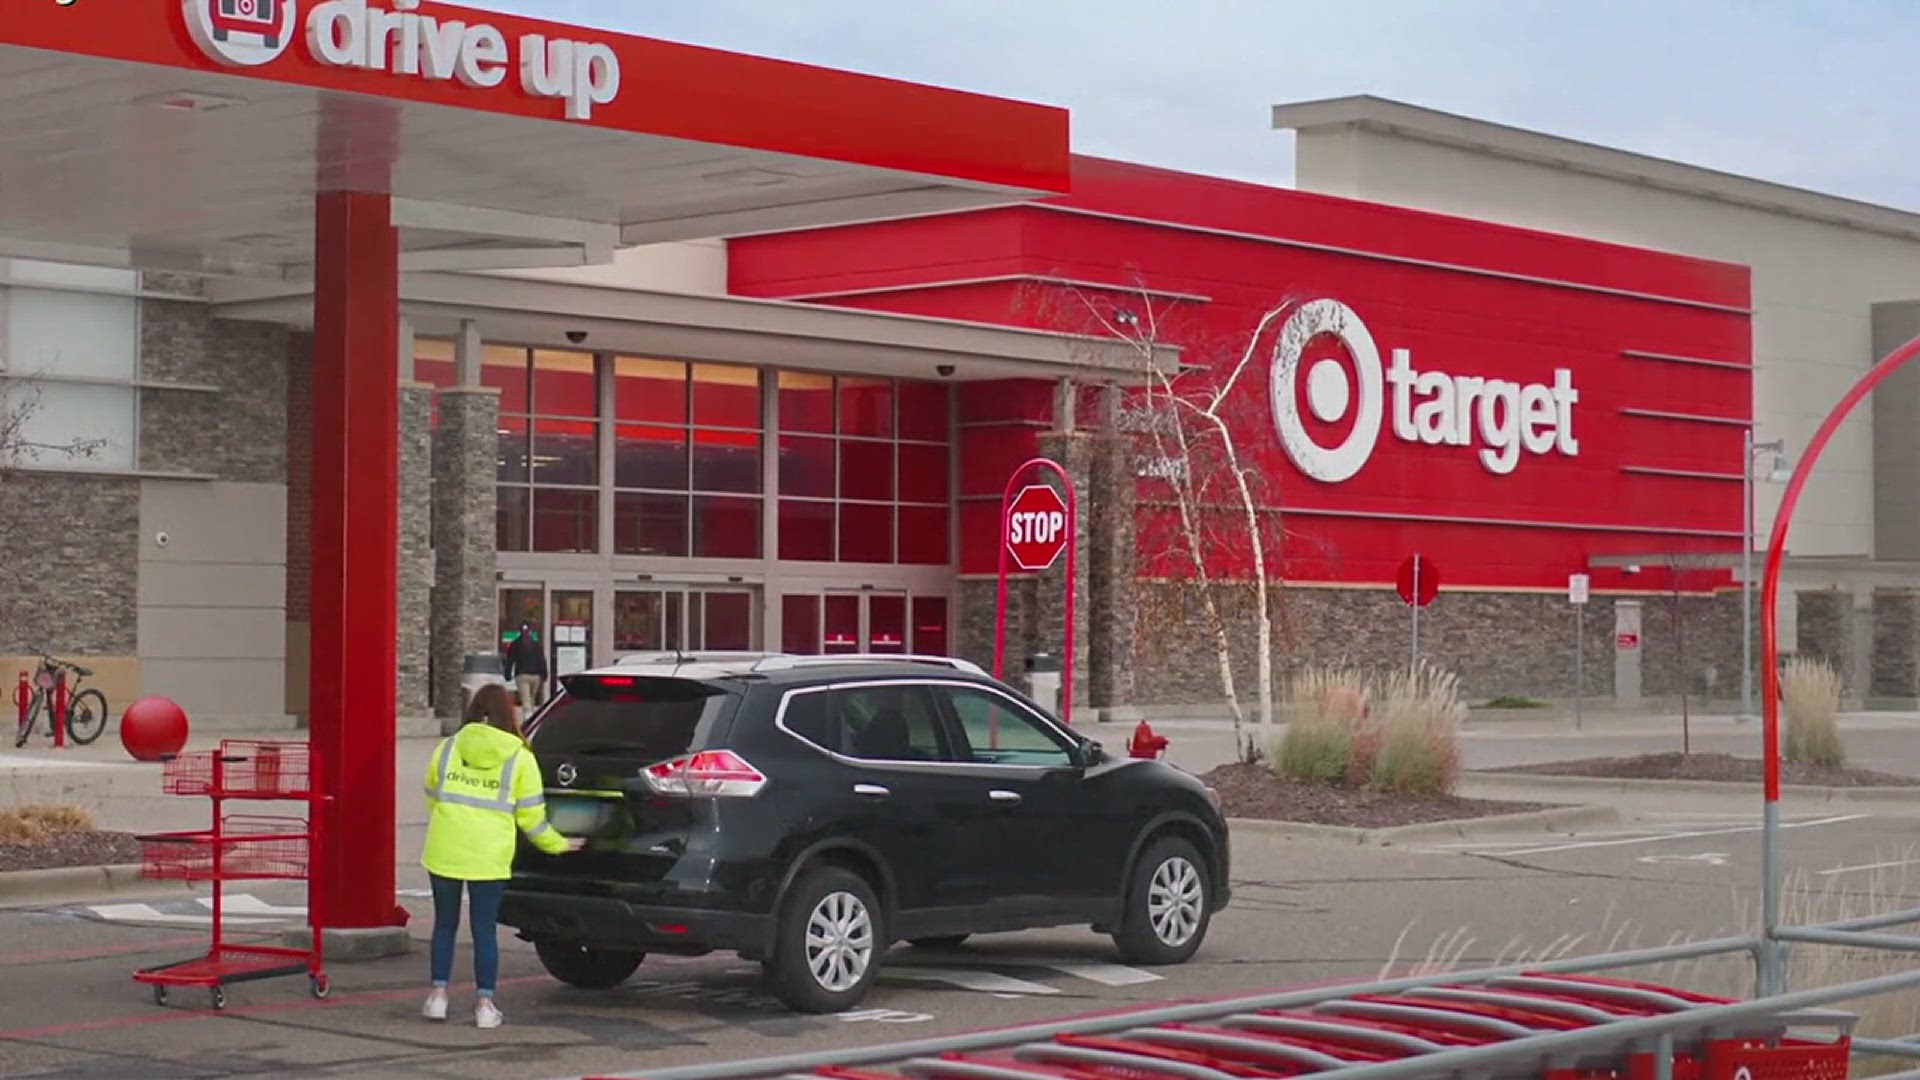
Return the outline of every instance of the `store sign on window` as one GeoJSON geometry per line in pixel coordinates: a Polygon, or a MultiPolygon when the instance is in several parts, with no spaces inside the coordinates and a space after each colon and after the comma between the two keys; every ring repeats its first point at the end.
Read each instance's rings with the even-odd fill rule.
{"type": "Polygon", "coordinates": [[[1575,457],[1580,450],[1574,427],[1574,408],[1580,398],[1569,369],[1555,369],[1551,383],[1528,383],[1414,368],[1411,349],[1393,348],[1391,366],[1383,365],[1376,340],[1355,311],[1338,300],[1318,299],[1302,305],[1285,323],[1276,342],[1270,382],[1271,406],[1278,435],[1286,454],[1307,477],[1334,484],[1357,475],[1372,456],[1383,433],[1407,443],[1472,449],[1486,472],[1502,476],[1513,473],[1525,457],[1552,454],[1575,457]],[[1304,395],[1308,413],[1325,425],[1351,420],[1351,430],[1337,446],[1323,446],[1310,435],[1300,405],[1304,395]],[[1353,375],[1340,360],[1310,347],[1328,337],[1340,343],[1351,361],[1353,375]]]}
{"type": "Polygon", "coordinates": [[[299,0],[181,0],[190,34],[210,58],[229,66],[258,67],[278,59],[301,37],[311,60],[329,67],[377,71],[435,82],[457,81],[475,89],[499,88],[516,75],[519,88],[529,96],[562,102],[567,119],[589,120],[595,108],[615,101],[623,81],[618,57],[608,45],[528,33],[513,40],[491,24],[453,19],[444,21],[420,12],[418,0],[392,0],[391,10],[360,0],[323,0],[310,8],[303,24],[299,18],[299,0]]]}

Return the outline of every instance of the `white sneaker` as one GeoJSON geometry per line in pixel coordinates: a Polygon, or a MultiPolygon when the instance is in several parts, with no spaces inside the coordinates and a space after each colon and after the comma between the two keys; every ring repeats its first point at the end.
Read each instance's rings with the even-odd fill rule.
{"type": "Polygon", "coordinates": [[[445,1021],[448,1016],[449,1003],[447,991],[443,988],[436,987],[430,993],[422,1010],[422,1015],[427,1019],[435,1021],[445,1021]]]}
{"type": "Polygon", "coordinates": [[[504,1016],[492,999],[480,999],[475,1011],[475,1020],[477,1028],[486,1029],[497,1028],[504,1022],[504,1016]]]}

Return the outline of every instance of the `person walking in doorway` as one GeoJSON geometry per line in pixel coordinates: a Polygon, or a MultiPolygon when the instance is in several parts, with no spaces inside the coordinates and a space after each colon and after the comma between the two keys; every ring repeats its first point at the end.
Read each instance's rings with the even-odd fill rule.
{"type": "Polygon", "coordinates": [[[585,841],[563,837],[547,820],[540,767],[525,742],[513,704],[505,688],[496,684],[482,687],[470,703],[462,729],[442,741],[430,757],[425,778],[429,820],[421,863],[429,874],[435,914],[430,953],[431,988],[422,1014],[430,1020],[445,1021],[463,894],[468,898],[477,996],[475,1022],[479,1028],[497,1028],[505,1019],[495,1000],[499,965],[497,919],[516,850],[516,833],[524,833],[537,848],[551,856],[579,850],[585,841]]]}
{"type": "Polygon", "coordinates": [[[529,713],[544,703],[544,691],[549,672],[544,649],[528,620],[519,625],[517,636],[508,648],[505,660],[506,676],[517,684],[521,708],[529,713]]]}

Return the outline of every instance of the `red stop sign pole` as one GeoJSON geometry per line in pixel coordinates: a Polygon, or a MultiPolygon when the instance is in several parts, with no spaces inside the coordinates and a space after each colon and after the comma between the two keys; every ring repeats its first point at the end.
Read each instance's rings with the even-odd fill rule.
{"type": "Polygon", "coordinates": [[[1064,624],[1062,668],[1061,721],[1070,723],[1075,638],[1074,634],[1077,515],[1077,500],[1071,478],[1063,466],[1048,458],[1034,458],[1012,471],[1003,494],[1000,532],[993,674],[1004,679],[1007,588],[1010,561],[1025,573],[1049,569],[1065,551],[1064,624]],[[1022,478],[1035,469],[1052,473],[1060,481],[1061,491],[1041,482],[1022,486],[1022,478]]]}
{"type": "Polygon", "coordinates": [[[1439,575],[1432,561],[1417,553],[1404,560],[1397,573],[1396,588],[1400,598],[1411,608],[1411,655],[1412,667],[1417,669],[1419,658],[1419,611],[1434,600],[1439,590],[1439,575]]]}

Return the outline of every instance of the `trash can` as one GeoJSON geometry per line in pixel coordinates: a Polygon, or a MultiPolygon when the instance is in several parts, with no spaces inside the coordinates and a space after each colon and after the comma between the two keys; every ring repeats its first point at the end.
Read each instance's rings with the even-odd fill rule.
{"type": "Polygon", "coordinates": [[[1029,694],[1034,701],[1056,717],[1060,715],[1062,678],[1060,662],[1047,654],[1039,653],[1028,656],[1025,661],[1029,694]]]}
{"type": "Polygon", "coordinates": [[[460,715],[441,718],[441,733],[450,735],[460,727],[468,706],[482,687],[491,684],[500,686],[512,694],[513,688],[505,676],[503,658],[497,653],[466,654],[463,664],[463,672],[461,682],[460,715]]]}

